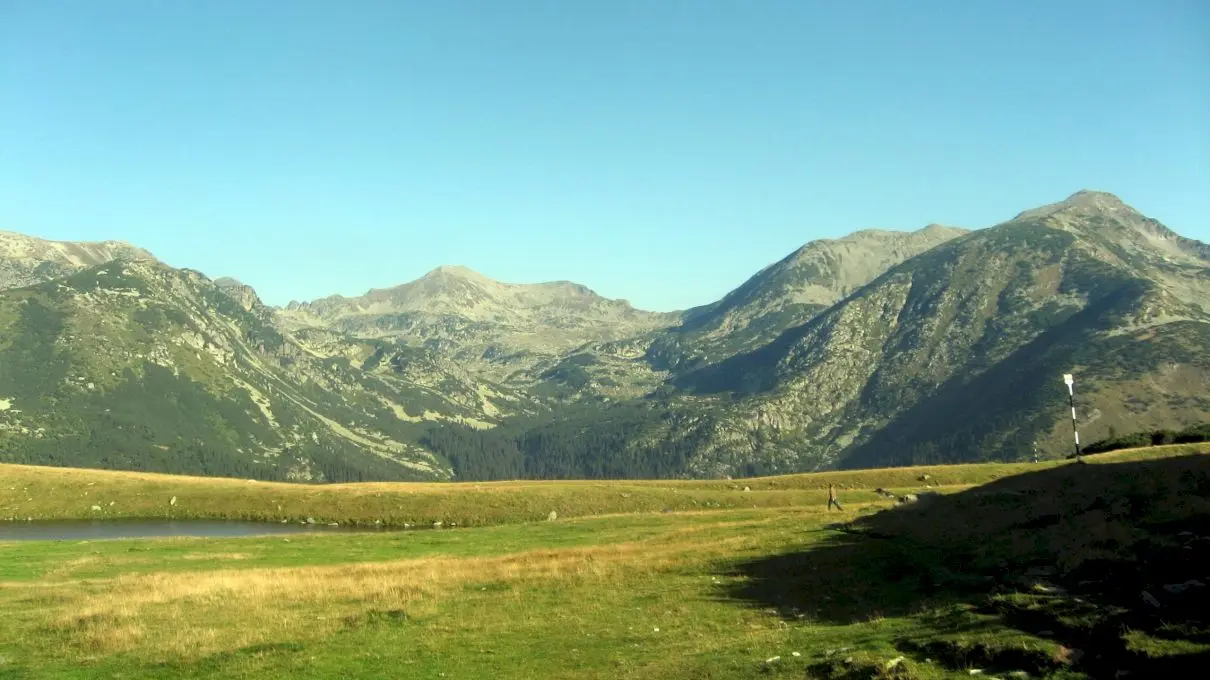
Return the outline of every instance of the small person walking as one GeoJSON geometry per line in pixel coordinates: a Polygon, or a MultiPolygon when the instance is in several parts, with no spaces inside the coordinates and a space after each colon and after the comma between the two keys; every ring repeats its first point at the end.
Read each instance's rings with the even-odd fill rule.
{"type": "Polygon", "coordinates": [[[838,510],[843,511],[843,508],[836,498],[835,488],[833,484],[828,484],[828,495],[827,508],[829,512],[832,508],[834,505],[838,510]]]}

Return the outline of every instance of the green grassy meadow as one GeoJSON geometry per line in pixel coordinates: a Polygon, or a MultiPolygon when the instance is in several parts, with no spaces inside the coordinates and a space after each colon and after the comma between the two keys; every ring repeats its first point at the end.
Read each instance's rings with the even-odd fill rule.
{"type": "Polygon", "coordinates": [[[1210,447],[1194,445],[1103,454],[1075,463],[908,468],[723,481],[524,482],[481,484],[370,484],[315,487],[129,473],[0,466],[0,516],[42,519],[91,517],[191,517],[330,521],[424,527],[411,530],[234,538],[0,542],[0,678],[905,678],[1012,677],[1169,677],[1210,662],[1210,502],[1210,447]],[[898,507],[873,490],[942,492],[898,507]],[[824,510],[828,482],[840,487],[844,512],[824,510]]]}

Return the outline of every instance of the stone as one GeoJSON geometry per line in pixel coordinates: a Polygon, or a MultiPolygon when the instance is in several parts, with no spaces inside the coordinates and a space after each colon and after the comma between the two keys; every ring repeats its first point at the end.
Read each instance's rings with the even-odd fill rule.
{"type": "Polygon", "coordinates": [[[1172,584],[1166,584],[1162,586],[1165,591],[1175,594],[1181,593],[1193,587],[1205,587],[1204,583],[1196,579],[1192,579],[1182,583],[1172,584]]]}
{"type": "Polygon", "coordinates": [[[313,518],[310,517],[306,518],[305,523],[309,525],[314,525],[316,522],[313,518]]]}
{"type": "Polygon", "coordinates": [[[1084,654],[1083,651],[1077,648],[1071,648],[1061,645],[1054,655],[1054,660],[1060,663],[1071,665],[1077,664],[1084,654]]]}
{"type": "Polygon", "coordinates": [[[1157,608],[1161,607],[1160,601],[1147,591],[1142,591],[1141,596],[1145,603],[1157,608]]]}

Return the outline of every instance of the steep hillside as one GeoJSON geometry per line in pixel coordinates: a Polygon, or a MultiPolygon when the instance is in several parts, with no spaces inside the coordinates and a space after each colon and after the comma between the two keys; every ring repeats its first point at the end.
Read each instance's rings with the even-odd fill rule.
{"type": "Polygon", "coordinates": [[[1059,204],[1023,214],[1010,222],[953,240],[895,267],[833,308],[755,351],[681,377],[676,385],[716,408],[719,416],[695,466],[699,473],[727,471],[737,456],[795,468],[832,464],[861,466],[1024,456],[1036,438],[1053,455],[1066,449],[1063,372],[1076,373],[1087,437],[1105,436],[1111,426],[1123,430],[1184,424],[1210,416],[1205,386],[1210,385],[1210,316],[1202,305],[1210,298],[1210,266],[1202,244],[1182,239],[1108,195],[1082,192],[1059,204]]]}
{"type": "Polygon", "coordinates": [[[605,299],[583,286],[568,282],[533,284],[503,284],[461,267],[439,267],[416,281],[392,288],[375,290],[356,298],[333,296],[312,302],[292,303],[279,313],[283,323],[292,328],[330,328],[363,338],[389,338],[436,351],[493,380],[532,384],[535,372],[549,370],[567,353],[586,344],[619,340],[677,323],[680,315],[651,313],[634,309],[626,301],[605,299]]]}
{"type": "Polygon", "coordinates": [[[134,260],[143,259],[154,259],[150,253],[125,243],[116,241],[94,242],[68,242],[50,241],[10,232],[0,231],[0,290],[32,285],[70,274],[85,268],[118,259],[134,260]]]}
{"type": "Polygon", "coordinates": [[[716,303],[687,312],[683,324],[662,334],[651,347],[649,357],[656,366],[684,369],[700,363],[713,363],[772,341],[783,331],[807,322],[815,315],[842,300],[893,266],[968,232],[957,228],[931,225],[914,232],[868,230],[857,232],[843,238],[812,241],[780,261],[764,269],[716,303]]]}
{"type": "Polygon", "coordinates": [[[275,479],[324,480],[443,478],[449,474],[446,463],[412,442],[421,417],[482,418],[483,410],[387,371],[363,371],[364,362],[332,352],[324,355],[272,326],[273,315],[249,290],[226,283],[220,287],[199,273],[145,261],[115,261],[46,283],[0,293],[0,461],[247,476],[275,479]]]}

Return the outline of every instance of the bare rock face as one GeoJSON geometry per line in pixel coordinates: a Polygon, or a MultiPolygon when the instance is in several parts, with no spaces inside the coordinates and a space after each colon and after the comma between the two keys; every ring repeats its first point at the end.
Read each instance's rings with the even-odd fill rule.
{"type": "Polygon", "coordinates": [[[12,232],[0,231],[0,290],[32,285],[70,274],[89,267],[120,259],[127,260],[154,259],[147,251],[119,241],[89,242],[66,242],[45,240],[12,232]]]}

